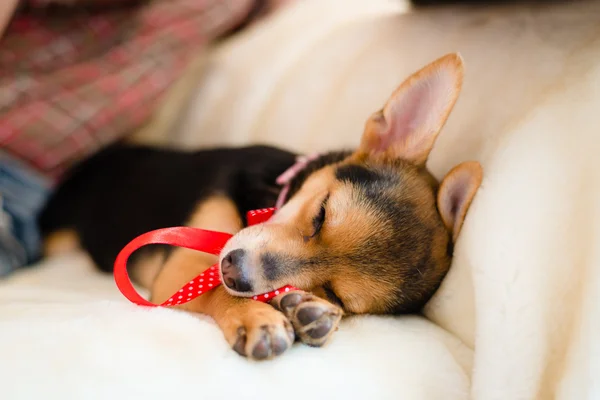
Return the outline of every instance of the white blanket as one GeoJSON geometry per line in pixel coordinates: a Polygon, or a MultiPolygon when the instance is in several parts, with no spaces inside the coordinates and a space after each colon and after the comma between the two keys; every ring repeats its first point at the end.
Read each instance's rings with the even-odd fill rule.
{"type": "Polygon", "coordinates": [[[382,0],[304,0],[273,20],[223,47],[212,60],[213,65],[176,136],[170,130],[168,140],[184,145],[265,141],[305,151],[356,144],[367,116],[381,106],[393,88],[412,71],[447,52],[461,51],[466,64],[464,91],[430,158],[429,167],[439,177],[461,160],[476,159],[484,165],[485,179],[465,222],[450,273],[425,313],[435,324],[419,317],[391,318],[362,317],[346,321],[329,346],[320,350],[297,346],[279,360],[267,363],[249,363],[228,350],[216,327],[208,320],[165,310],[142,310],[124,302],[108,278],[97,275],[82,254],[48,261],[40,268],[24,272],[0,286],[0,398],[161,398],[180,394],[203,398],[265,398],[280,394],[289,398],[400,399],[600,399],[599,378],[600,294],[600,127],[600,26],[597,22],[600,4],[581,2],[522,10],[449,10],[403,15],[399,3],[382,0]]]}
{"type": "Polygon", "coordinates": [[[285,356],[271,362],[249,362],[230,350],[217,326],[208,318],[165,309],[149,309],[135,306],[124,300],[115,287],[111,277],[95,272],[88,258],[83,253],[48,261],[32,270],[21,273],[0,288],[0,396],[3,400],[32,399],[229,399],[347,399],[351,398],[398,399],[466,399],[468,394],[471,351],[458,340],[423,318],[359,318],[345,321],[332,344],[320,349],[297,345],[285,356]]]}

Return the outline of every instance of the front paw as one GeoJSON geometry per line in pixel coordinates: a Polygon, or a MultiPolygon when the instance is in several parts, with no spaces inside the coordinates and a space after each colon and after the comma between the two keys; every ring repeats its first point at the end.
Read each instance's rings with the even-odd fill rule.
{"type": "Polygon", "coordinates": [[[245,307],[241,310],[233,309],[226,315],[227,327],[225,331],[226,337],[235,352],[243,356],[256,360],[264,360],[271,359],[282,354],[291,347],[295,339],[294,330],[289,320],[280,312],[265,304],[256,303],[251,307],[245,307]]]}
{"type": "Polygon", "coordinates": [[[282,294],[273,299],[271,305],[283,312],[286,317],[292,322],[296,335],[300,341],[308,345],[318,347],[323,346],[337,329],[343,313],[341,308],[325,300],[306,292],[296,291],[282,294]]]}

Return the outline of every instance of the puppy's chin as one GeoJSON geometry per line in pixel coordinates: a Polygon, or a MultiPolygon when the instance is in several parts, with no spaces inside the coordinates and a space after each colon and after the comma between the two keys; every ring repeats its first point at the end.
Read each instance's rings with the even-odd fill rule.
{"type": "MultiPolygon", "coordinates": [[[[232,289],[223,283],[221,284],[227,292],[231,295],[237,297],[249,298],[273,291],[278,288],[272,287],[265,287],[263,288],[259,287],[251,291],[247,292],[239,292],[232,289]]],[[[222,273],[219,268],[220,279],[223,281],[222,273]]]]}
{"type": "Polygon", "coordinates": [[[236,297],[250,298],[256,295],[260,294],[261,293],[247,292],[238,292],[234,290],[230,289],[230,288],[223,284],[223,286],[228,293],[233,296],[236,297]]]}

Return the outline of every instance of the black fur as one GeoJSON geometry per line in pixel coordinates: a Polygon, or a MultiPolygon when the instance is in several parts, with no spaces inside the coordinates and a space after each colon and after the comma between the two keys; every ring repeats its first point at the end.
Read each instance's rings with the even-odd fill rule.
{"type": "Polygon", "coordinates": [[[63,228],[75,229],[80,237],[82,247],[87,250],[96,264],[104,271],[112,271],[114,260],[118,253],[130,240],[143,233],[154,229],[182,225],[202,200],[213,194],[222,194],[232,199],[243,217],[248,210],[274,206],[280,188],[275,183],[276,177],[296,162],[294,153],[267,146],[254,146],[242,148],[223,148],[193,152],[187,152],[135,146],[115,145],[101,151],[72,170],[49,201],[39,220],[40,227],[44,235],[63,228]]]}
{"type": "Polygon", "coordinates": [[[336,178],[340,181],[350,183],[360,189],[366,189],[375,182],[382,178],[381,174],[377,171],[373,170],[361,165],[349,164],[340,167],[336,169],[336,178]]]}
{"type": "Polygon", "coordinates": [[[353,153],[349,149],[344,151],[336,151],[322,154],[316,159],[308,163],[306,167],[296,175],[290,183],[290,189],[288,195],[288,199],[292,197],[301,187],[305,180],[312,174],[318,170],[328,165],[334,164],[342,161],[353,153]]]}
{"type": "MultiPolygon", "coordinates": [[[[240,148],[221,148],[191,152],[116,144],[104,149],[71,170],[51,197],[40,216],[39,223],[43,236],[61,229],[74,229],[79,236],[83,247],[102,271],[111,272],[116,255],[127,243],[140,234],[159,228],[184,225],[192,212],[206,198],[215,194],[221,194],[232,199],[244,221],[247,210],[274,206],[277,197],[281,188],[276,184],[276,178],[295,162],[296,155],[291,152],[268,146],[259,145],[240,148]]],[[[288,199],[300,188],[307,177],[318,169],[346,158],[351,152],[345,151],[324,154],[312,162],[291,181],[288,199]]],[[[150,245],[137,251],[130,259],[130,266],[140,255],[160,249],[168,255],[170,246],[150,245]]]]}

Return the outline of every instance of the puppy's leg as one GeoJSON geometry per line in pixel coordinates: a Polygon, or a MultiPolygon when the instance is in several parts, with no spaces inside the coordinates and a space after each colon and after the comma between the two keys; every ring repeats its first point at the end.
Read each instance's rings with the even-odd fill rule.
{"type": "MultiPolygon", "coordinates": [[[[228,343],[240,354],[255,359],[268,359],[281,354],[292,345],[294,338],[293,327],[283,314],[269,305],[252,300],[231,296],[220,286],[177,308],[192,312],[205,314],[211,316],[222,330],[228,343]]],[[[217,262],[217,257],[188,249],[177,248],[169,257],[154,281],[151,292],[151,301],[156,303],[165,301],[187,282],[217,262]]],[[[188,225],[201,228],[234,233],[241,228],[241,223],[234,204],[228,199],[216,197],[203,202],[190,220],[188,225]]]]}
{"type": "Polygon", "coordinates": [[[297,338],[302,342],[308,345],[318,347],[323,346],[337,329],[343,313],[341,308],[313,294],[301,291],[294,291],[279,295],[271,301],[271,305],[277,309],[282,311],[287,318],[292,322],[297,338]]]}
{"type": "MultiPolygon", "coordinates": [[[[189,302],[176,307],[190,312],[206,314],[212,317],[220,327],[227,341],[235,351],[244,356],[259,360],[272,358],[281,354],[294,343],[294,334],[293,327],[283,313],[275,309],[271,305],[262,303],[249,299],[234,297],[227,293],[221,285],[189,302]]],[[[184,284],[208,268],[216,261],[216,257],[196,252],[186,249],[176,249],[169,258],[153,284],[151,302],[164,302],[184,284]]]]}

